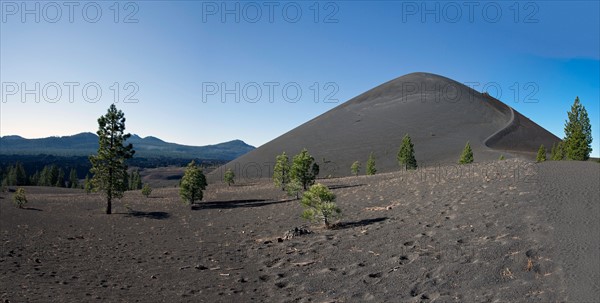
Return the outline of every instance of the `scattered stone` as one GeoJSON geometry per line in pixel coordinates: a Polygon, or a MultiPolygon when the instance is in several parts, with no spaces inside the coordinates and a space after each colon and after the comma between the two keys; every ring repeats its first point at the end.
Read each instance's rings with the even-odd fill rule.
{"type": "Polygon", "coordinates": [[[283,236],[283,240],[289,240],[295,237],[310,234],[313,232],[305,228],[301,228],[295,227],[295,228],[286,232],[283,236]]]}
{"type": "Polygon", "coordinates": [[[198,264],[193,268],[200,270],[205,270],[209,268],[200,264],[198,264]]]}

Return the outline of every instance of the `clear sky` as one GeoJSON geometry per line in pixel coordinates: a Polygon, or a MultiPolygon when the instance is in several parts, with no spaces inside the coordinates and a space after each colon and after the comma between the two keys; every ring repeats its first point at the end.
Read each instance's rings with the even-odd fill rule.
{"type": "Polygon", "coordinates": [[[480,83],[475,88],[481,92],[485,85],[492,94],[561,138],[566,114],[577,95],[586,107],[592,123],[594,140],[592,156],[600,156],[600,7],[598,1],[481,2],[477,1],[431,2],[396,1],[282,2],[142,1],[120,2],[116,6],[114,1],[76,2],[10,1],[0,0],[0,80],[1,84],[0,136],[15,135],[31,138],[96,131],[98,119],[113,101],[126,113],[128,131],[143,136],[153,135],[167,141],[191,145],[206,145],[237,139],[259,146],[349,99],[382,83],[411,72],[432,72],[466,83],[480,83]]]}

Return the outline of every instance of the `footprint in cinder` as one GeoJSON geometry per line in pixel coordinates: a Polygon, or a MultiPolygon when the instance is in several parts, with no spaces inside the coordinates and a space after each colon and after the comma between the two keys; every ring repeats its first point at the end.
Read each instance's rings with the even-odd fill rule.
{"type": "Polygon", "coordinates": [[[409,257],[405,255],[403,255],[399,257],[399,264],[402,265],[407,264],[409,261],[409,257]]]}
{"type": "Polygon", "coordinates": [[[444,217],[446,218],[444,219],[448,220],[452,220],[456,218],[456,215],[454,214],[452,214],[444,217]]]}
{"type": "Polygon", "coordinates": [[[275,283],[275,287],[276,286],[279,288],[285,288],[288,284],[287,282],[283,281],[275,283]]]}
{"type": "Polygon", "coordinates": [[[278,263],[280,260],[280,258],[275,258],[275,259],[263,262],[264,265],[268,267],[271,267],[278,263]]]}
{"type": "Polygon", "coordinates": [[[414,245],[414,241],[406,241],[408,242],[404,242],[403,245],[406,246],[412,246],[414,245]]]}
{"type": "Polygon", "coordinates": [[[372,273],[368,275],[368,277],[373,278],[380,278],[382,275],[382,273],[380,272],[376,273],[372,273]]]}
{"type": "Polygon", "coordinates": [[[264,282],[268,281],[269,279],[270,281],[270,277],[267,275],[262,275],[258,277],[260,278],[259,279],[264,282]]]}

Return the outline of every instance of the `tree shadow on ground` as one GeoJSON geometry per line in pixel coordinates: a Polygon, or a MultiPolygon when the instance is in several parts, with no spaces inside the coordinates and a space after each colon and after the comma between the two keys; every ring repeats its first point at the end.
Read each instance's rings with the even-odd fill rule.
{"type": "Polygon", "coordinates": [[[261,199],[246,199],[244,200],[216,201],[202,202],[192,206],[192,210],[213,209],[229,209],[238,208],[255,207],[259,207],[276,204],[285,203],[296,200],[297,199],[278,200],[280,201],[261,199]]]}
{"type": "Polygon", "coordinates": [[[340,222],[331,227],[333,228],[331,229],[345,229],[364,226],[370,225],[375,223],[382,222],[388,219],[388,217],[377,217],[379,218],[365,219],[359,221],[345,222],[340,222]]]}
{"type": "Polygon", "coordinates": [[[155,219],[159,220],[166,219],[170,217],[170,214],[166,212],[148,212],[131,210],[130,212],[126,213],[125,212],[125,217],[144,218],[155,219]]]}
{"type": "Polygon", "coordinates": [[[364,184],[356,184],[352,185],[346,184],[334,184],[327,187],[331,190],[338,189],[348,188],[357,187],[359,187],[366,185],[364,184]]]}
{"type": "Polygon", "coordinates": [[[30,207],[24,207],[21,209],[28,210],[39,211],[43,211],[42,209],[30,207]]]}

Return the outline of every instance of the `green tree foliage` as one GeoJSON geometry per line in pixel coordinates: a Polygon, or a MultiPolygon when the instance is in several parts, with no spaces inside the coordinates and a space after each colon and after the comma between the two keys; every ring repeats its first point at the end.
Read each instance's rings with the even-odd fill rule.
{"type": "Polygon", "coordinates": [[[203,197],[203,193],[202,191],[206,189],[207,184],[205,175],[200,167],[196,165],[195,161],[191,161],[187,166],[184,175],[181,180],[180,186],[180,190],[179,194],[183,201],[187,203],[192,207],[196,201],[200,201],[203,197]]]}
{"type": "Polygon", "coordinates": [[[126,160],[133,157],[134,152],[132,144],[124,145],[130,134],[125,134],[125,118],[123,112],[118,110],[113,103],[109,108],[106,114],[98,119],[99,128],[97,132],[99,139],[99,147],[97,155],[90,156],[90,161],[92,166],[91,171],[93,174],[93,182],[96,189],[100,190],[105,194],[107,201],[106,213],[111,215],[112,209],[112,200],[115,198],[121,198],[127,187],[124,181],[127,170],[126,160]]]}
{"type": "Polygon", "coordinates": [[[366,164],[366,174],[369,175],[375,175],[377,171],[376,167],[376,163],[375,158],[373,153],[370,153],[369,157],[366,164]]]}
{"type": "Polygon", "coordinates": [[[407,133],[403,138],[401,147],[397,155],[397,158],[399,165],[407,170],[412,170],[417,169],[418,166],[415,157],[414,150],[414,146],[409,135],[407,133]]]}
{"type": "Polygon", "coordinates": [[[143,196],[144,195],[147,199],[149,197],[152,191],[152,189],[149,185],[149,184],[146,183],[142,188],[141,192],[143,196]]]}
{"type": "Polygon", "coordinates": [[[565,134],[564,143],[564,147],[565,155],[568,160],[578,160],[583,161],[588,160],[591,150],[592,137],[590,121],[586,109],[580,102],[579,98],[577,96],[568,114],[568,120],[565,121],[565,126],[564,130],[565,134]]]}
{"type": "Polygon", "coordinates": [[[291,169],[288,156],[284,152],[276,157],[276,162],[274,167],[273,176],[273,180],[276,187],[280,187],[282,190],[286,190],[286,184],[290,183],[291,177],[291,169]]]}
{"type": "Polygon", "coordinates": [[[21,208],[28,202],[25,194],[25,190],[22,188],[18,188],[15,193],[13,197],[13,202],[16,207],[21,208]]]}
{"type": "Polygon", "coordinates": [[[128,184],[129,190],[137,190],[142,189],[142,184],[143,184],[141,176],[139,172],[139,170],[135,169],[137,170],[132,170],[128,178],[127,177],[128,181],[129,185],[128,184]]]}
{"type": "Polygon", "coordinates": [[[536,161],[539,162],[537,163],[546,161],[546,150],[543,144],[539,147],[537,154],[536,161]]]}
{"type": "Polygon", "coordinates": [[[58,187],[65,187],[65,173],[63,169],[61,168],[58,169],[58,173],[57,180],[55,186],[58,187]]]}
{"type": "Polygon", "coordinates": [[[351,172],[356,176],[358,176],[359,170],[360,172],[361,165],[359,161],[355,161],[351,166],[351,172]]]}
{"type": "Polygon", "coordinates": [[[231,184],[235,184],[235,174],[231,169],[227,169],[227,170],[224,175],[224,181],[229,185],[227,186],[231,186],[231,184]]]}
{"type": "Polygon", "coordinates": [[[306,190],[308,186],[314,184],[314,181],[319,172],[319,166],[314,162],[314,158],[310,155],[306,149],[303,149],[299,154],[293,157],[293,163],[291,169],[291,180],[298,180],[302,185],[304,190],[306,190]]]}
{"type": "Polygon", "coordinates": [[[550,159],[554,161],[559,161],[564,159],[565,158],[564,145],[563,141],[559,141],[558,143],[554,143],[551,149],[551,154],[550,159]]]}
{"type": "Polygon", "coordinates": [[[8,167],[6,173],[2,182],[5,186],[22,186],[29,185],[29,179],[23,166],[21,162],[17,162],[17,163],[13,165],[8,167]]]}
{"type": "Polygon", "coordinates": [[[461,164],[468,164],[473,162],[474,160],[473,153],[469,142],[467,142],[464,148],[458,163],[461,164]]]}
{"type": "Polygon", "coordinates": [[[40,186],[55,186],[58,182],[59,168],[55,165],[46,165],[42,170],[40,174],[40,178],[38,184],[40,186]]]}
{"type": "Polygon", "coordinates": [[[70,170],[71,174],[70,174],[68,182],[66,182],[65,174],[63,169],[53,164],[44,166],[41,171],[37,170],[32,174],[28,175],[22,163],[18,162],[13,165],[9,165],[4,169],[0,168],[0,178],[5,186],[24,186],[29,185],[63,187],[68,183],[69,187],[71,187],[73,169],[70,170]]]}
{"type": "Polygon", "coordinates": [[[341,210],[335,203],[336,196],[323,184],[318,183],[309,187],[309,190],[304,193],[301,203],[305,208],[302,215],[303,218],[312,221],[323,220],[326,228],[330,228],[330,219],[341,216],[341,210]]]}
{"type": "Polygon", "coordinates": [[[289,197],[294,197],[297,199],[299,199],[299,195],[302,190],[302,185],[298,180],[294,179],[295,180],[292,180],[286,184],[286,191],[289,197]]]}
{"type": "Polygon", "coordinates": [[[499,160],[502,160],[500,161],[504,160],[505,160],[505,159],[504,155],[500,155],[499,160]]]}
{"type": "Polygon", "coordinates": [[[79,180],[78,178],[76,169],[72,168],[70,172],[69,182],[70,188],[78,188],[79,186],[79,180]]]}
{"type": "Polygon", "coordinates": [[[91,193],[93,190],[93,182],[92,182],[90,177],[87,173],[84,182],[84,190],[86,193],[87,194],[91,193]]]}

